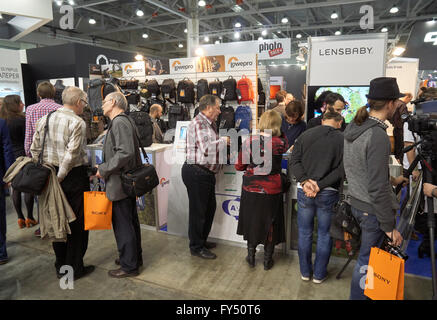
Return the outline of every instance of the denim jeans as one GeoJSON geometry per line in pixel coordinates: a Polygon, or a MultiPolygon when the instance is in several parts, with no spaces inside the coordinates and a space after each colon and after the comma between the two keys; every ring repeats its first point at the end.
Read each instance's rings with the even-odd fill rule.
{"type": "Polygon", "coordinates": [[[360,224],[361,230],[361,244],[358,258],[353,272],[352,279],[350,297],[351,300],[366,300],[367,298],[364,294],[364,287],[367,270],[367,266],[369,261],[370,253],[372,247],[379,247],[384,239],[384,232],[382,231],[375,215],[366,213],[351,206],[352,213],[360,224]]]}
{"type": "Polygon", "coordinates": [[[316,253],[316,257],[314,263],[314,279],[320,280],[325,278],[327,274],[327,267],[330,258],[333,242],[329,232],[330,228],[333,205],[339,200],[338,192],[333,190],[323,190],[317,194],[316,198],[310,198],[306,197],[302,189],[298,189],[297,197],[298,201],[298,251],[301,275],[305,277],[310,277],[313,272],[312,259],[312,245],[314,225],[314,219],[317,214],[318,231],[316,253]]]}
{"type": "Polygon", "coordinates": [[[5,196],[4,187],[3,183],[0,183],[0,260],[4,260],[8,258],[6,247],[6,209],[5,196]]]}

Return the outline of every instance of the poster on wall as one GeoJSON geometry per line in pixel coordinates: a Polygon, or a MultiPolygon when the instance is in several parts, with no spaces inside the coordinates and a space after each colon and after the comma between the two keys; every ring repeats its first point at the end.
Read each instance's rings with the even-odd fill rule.
{"type": "Polygon", "coordinates": [[[18,50],[14,50],[0,49],[0,97],[4,97],[8,95],[19,95],[25,104],[24,93],[22,79],[22,75],[20,59],[20,55],[18,50]]]}
{"type": "Polygon", "coordinates": [[[123,72],[121,64],[109,64],[105,65],[101,65],[102,69],[103,77],[106,79],[108,79],[112,77],[115,78],[119,78],[123,76],[123,72]]]}
{"type": "Polygon", "coordinates": [[[308,40],[310,48],[309,69],[307,83],[313,86],[336,85],[340,86],[349,85],[368,85],[372,79],[379,77],[385,76],[385,68],[387,40],[387,33],[382,34],[364,35],[360,35],[336,37],[310,37],[308,40]]]}
{"type": "Polygon", "coordinates": [[[93,80],[94,79],[99,79],[103,78],[102,67],[101,65],[93,64],[89,64],[89,79],[93,80]]]}
{"type": "Polygon", "coordinates": [[[145,69],[146,75],[158,75],[169,74],[170,72],[169,63],[169,59],[157,59],[146,57],[144,61],[145,61],[145,69]]]}
{"type": "MultiPolygon", "coordinates": [[[[396,78],[399,88],[402,93],[411,93],[413,96],[413,100],[416,99],[416,95],[418,90],[418,80],[417,82],[419,71],[419,59],[409,58],[395,58],[390,61],[387,65],[386,74],[387,77],[392,77],[396,78]]],[[[412,111],[413,107],[411,104],[408,104],[408,109],[412,111]]]]}
{"type": "Polygon", "coordinates": [[[196,67],[196,72],[204,73],[207,72],[224,72],[225,70],[225,57],[222,55],[218,56],[199,57],[197,60],[196,67]]]}

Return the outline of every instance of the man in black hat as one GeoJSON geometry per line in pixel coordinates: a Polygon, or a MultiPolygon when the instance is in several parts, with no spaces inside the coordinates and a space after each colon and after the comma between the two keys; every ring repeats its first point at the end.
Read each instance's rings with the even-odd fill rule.
{"type": "Polygon", "coordinates": [[[371,248],[380,246],[386,237],[390,238],[391,244],[397,246],[401,244],[403,240],[401,235],[396,229],[396,211],[399,207],[391,186],[409,182],[402,176],[395,178],[389,176],[389,160],[391,148],[389,139],[386,133],[387,126],[383,121],[391,119],[395,111],[395,102],[401,95],[395,78],[382,77],[371,80],[367,106],[359,109],[354,119],[347,127],[344,133],[344,166],[348,183],[348,193],[351,201],[352,213],[360,224],[361,230],[361,245],[359,254],[352,278],[350,299],[358,300],[365,299],[364,292],[364,282],[370,255],[371,248]]]}

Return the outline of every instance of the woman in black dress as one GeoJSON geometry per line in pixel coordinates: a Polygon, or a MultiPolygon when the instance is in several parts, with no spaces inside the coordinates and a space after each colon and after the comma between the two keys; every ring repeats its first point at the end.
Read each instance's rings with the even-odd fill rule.
{"type": "Polygon", "coordinates": [[[248,252],[246,260],[251,267],[255,267],[255,257],[257,244],[264,244],[264,269],[269,270],[274,266],[272,257],[275,245],[285,241],[285,234],[282,185],[280,174],[282,170],[282,154],[286,152],[288,148],[287,138],[281,134],[282,117],[276,111],[270,110],[262,115],[259,122],[260,133],[246,139],[239,154],[238,161],[235,165],[237,170],[244,171],[242,191],[238,224],[237,234],[242,235],[247,242],[248,252]],[[265,159],[261,164],[256,160],[265,159]]]}
{"type": "MultiPolygon", "coordinates": [[[[23,112],[24,106],[19,95],[9,95],[4,98],[2,106],[0,110],[0,118],[6,120],[11,139],[15,158],[22,156],[25,156],[24,144],[25,132],[25,115],[23,112]]],[[[37,224],[37,222],[33,216],[33,212],[34,198],[32,194],[24,193],[24,198],[27,211],[27,218],[26,220],[23,214],[22,209],[21,192],[13,189],[12,194],[13,204],[16,210],[18,217],[18,224],[21,229],[25,227],[30,228],[37,224]]]]}

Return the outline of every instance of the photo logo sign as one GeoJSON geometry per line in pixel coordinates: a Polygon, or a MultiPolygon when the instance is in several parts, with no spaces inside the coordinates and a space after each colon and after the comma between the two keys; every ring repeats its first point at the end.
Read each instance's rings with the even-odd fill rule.
{"type": "Polygon", "coordinates": [[[258,45],[259,60],[270,59],[285,58],[289,58],[291,50],[291,44],[289,39],[283,39],[289,41],[285,41],[279,39],[271,40],[260,41],[258,45]]]}
{"type": "Polygon", "coordinates": [[[437,31],[435,32],[430,32],[425,35],[424,42],[427,43],[433,43],[433,45],[437,46],[437,31]]]}
{"type": "Polygon", "coordinates": [[[245,71],[256,70],[256,56],[253,54],[250,54],[246,55],[238,55],[226,56],[226,70],[227,72],[232,71],[245,71]]]}
{"type": "Polygon", "coordinates": [[[191,58],[184,58],[182,59],[170,59],[170,73],[173,74],[190,73],[194,73],[195,71],[195,59],[191,58]]]}

